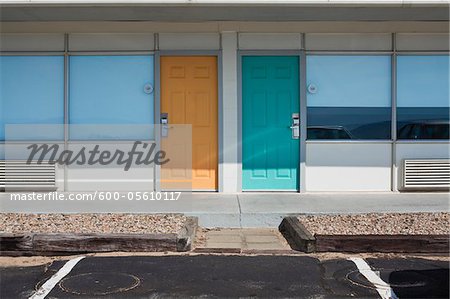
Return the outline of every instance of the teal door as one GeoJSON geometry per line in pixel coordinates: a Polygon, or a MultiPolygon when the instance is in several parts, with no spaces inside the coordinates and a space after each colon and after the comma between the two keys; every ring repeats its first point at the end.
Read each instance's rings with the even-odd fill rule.
{"type": "Polygon", "coordinates": [[[242,155],[243,173],[242,184],[243,190],[299,190],[299,139],[293,138],[293,131],[290,127],[293,123],[293,114],[299,114],[299,58],[295,56],[243,56],[242,61],[242,118],[243,134],[242,155]]]}

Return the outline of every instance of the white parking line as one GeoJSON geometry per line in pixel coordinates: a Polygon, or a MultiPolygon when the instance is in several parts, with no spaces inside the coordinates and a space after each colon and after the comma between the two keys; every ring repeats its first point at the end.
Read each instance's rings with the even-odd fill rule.
{"type": "Polygon", "coordinates": [[[33,295],[28,298],[31,299],[43,299],[47,296],[60,280],[70,273],[70,272],[77,263],[84,258],[85,258],[85,256],[81,256],[70,260],[56,273],[41,286],[33,295]]]}
{"type": "Polygon", "coordinates": [[[364,259],[360,258],[349,258],[349,260],[353,261],[357,267],[360,273],[370,282],[375,286],[377,291],[382,299],[398,299],[398,298],[390,286],[390,285],[385,282],[378,276],[376,274],[370,267],[364,259]]]}

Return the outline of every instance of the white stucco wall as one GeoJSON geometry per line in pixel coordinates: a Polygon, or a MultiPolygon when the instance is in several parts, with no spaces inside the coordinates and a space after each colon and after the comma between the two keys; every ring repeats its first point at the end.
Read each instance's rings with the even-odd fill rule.
{"type": "Polygon", "coordinates": [[[238,185],[239,177],[238,148],[239,144],[238,139],[238,119],[237,68],[237,32],[222,32],[222,88],[223,92],[222,99],[222,149],[222,172],[218,174],[223,176],[219,180],[222,184],[222,191],[226,193],[231,193],[236,192],[241,189],[238,185]]]}
{"type": "Polygon", "coordinates": [[[391,191],[391,153],[392,145],[389,143],[344,143],[321,142],[317,143],[307,143],[306,148],[306,191],[391,191]]]}
{"type": "MultiPolygon", "coordinates": [[[[152,191],[154,188],[154,169],[153,165],[137,165],[133,164],[131,168],[127,171],[124,170],[124,166],[113,163],[105,166],[97,164],[91,165],[78,165],[74,164],[67,167],[66,182],[66,191],[152,191]]],[[[84,144],[70,144],[68,149],[78,153],[82,147],[86,147],[86,154],[97,144],[101,145],[99,149],[101,151],[107,150],[113,153],[118,149],[126,153],[133,147],[132,143],[111,144],[105,143],[86,143],[84,144]]]]}

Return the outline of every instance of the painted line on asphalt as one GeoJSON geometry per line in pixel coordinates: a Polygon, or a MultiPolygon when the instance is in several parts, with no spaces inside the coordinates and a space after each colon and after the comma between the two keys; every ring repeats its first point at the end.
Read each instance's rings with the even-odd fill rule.
{"type": "Polygon", "coordinates": [[[56,273],[41,286],[29,299],[44,299],[52,290],[66,275],[70,273],[70,272],[78,262],[84,258],[85,258],[85,256],[81,256],[70,260],[56,273]]]}
{"type": "Polygon", "coordinates": [[[394,292],[388,283],[384,282],[371,268],[364,259],[360,258],[349,258],[349,260],[353,261],[357,267],[360,273],[370,282],[375,286],[377,291],[382,299],[398,299],[397,295],[394,292]]]}

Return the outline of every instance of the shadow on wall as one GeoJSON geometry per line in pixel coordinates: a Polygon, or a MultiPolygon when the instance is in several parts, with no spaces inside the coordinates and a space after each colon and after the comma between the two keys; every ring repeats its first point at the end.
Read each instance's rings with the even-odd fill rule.
{"type": "Polygon", "coordinates": [[[306,162],[308,167],[374,167],[391,168],[392,144],[387,140],[386,143],[307,143],[306,148],[306,162]]]}

